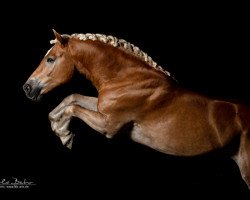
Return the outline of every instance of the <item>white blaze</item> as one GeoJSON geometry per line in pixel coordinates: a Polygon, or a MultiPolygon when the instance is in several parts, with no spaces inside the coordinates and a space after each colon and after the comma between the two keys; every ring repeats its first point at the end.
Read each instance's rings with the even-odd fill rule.
{"type": "Polygon", "coordinates": [[[53,47],[51,48],[47,51],[47,52],[44,57],[45,57],[49,54],[53,47]]]}

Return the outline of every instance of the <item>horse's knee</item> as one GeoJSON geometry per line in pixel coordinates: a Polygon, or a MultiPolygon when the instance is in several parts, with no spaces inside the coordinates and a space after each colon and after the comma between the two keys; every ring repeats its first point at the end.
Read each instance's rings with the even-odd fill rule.
{"type": "Polygon", "coordinates": [[[48,117],[51,122],[59,120],[58,119],[58,112],[57,112],[54,110],[50,112],[48,116],[48,117]]]}
{"type": "Polygon", "coordinates": [[[54,116],[53,111],[51,111],[48,116],[48,117],[51,122],[54,121],[55,121],[55,117],[54,116]]]}

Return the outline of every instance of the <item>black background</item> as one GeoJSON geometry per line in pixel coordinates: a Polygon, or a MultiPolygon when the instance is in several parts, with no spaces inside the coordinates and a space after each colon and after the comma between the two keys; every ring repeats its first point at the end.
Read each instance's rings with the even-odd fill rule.
{"type": "Polygon", "coordinates": [[[222,5],[194,4],[169,5],[144,2],[141,6],[130,3],[92,2],[86,2],[79,4],[71,2],[54,4],[44,2],[43,4],[15,5],[18,11],[14,11],[11,6],[6,7],[7,14],[1,17],[1,152],[1,165],[0,178],[18,177],[34,181],[37,185],[25,190],[8,190],[8,192],[36,192],[45,193],[51,191],[62,193],[69,191],[73,194],[78,191],[85,195],[120,198],[125,196],[130,197],[135,194],[142,196],[154,195],[154,199],[162,195],[166,199],[169,194],[194,196],[198,193],[204,195],[230,195],[235,194],[242,199],[244,195],[249,193],[245,184],[241,178],[236,164],[229,159],[204,157],[192,158],[181,158],[165,155],[133,142],[123,137],[112,140],[107,139],[95,132],[79,120],[75,119],[71,124],[71,128],[76,134],[72,151],[66,150],[51,130],[47,114],[68,95],[75,92],[87,95],[97,95],[90,82],[77,76],[68,84],[51,92],[39,103],[33,102],[26,98],[22,90],[22,86],[51,46],[49,42],[53,38],[52,27],[61,33],[101,33],[125,39],[141,48],[162,66],[172,73],[183,87],[215,97],[233,99],[250,104],[247,51],[249,47],[247,33],[246,12],[243,5],[227,4],[222,5]]]}

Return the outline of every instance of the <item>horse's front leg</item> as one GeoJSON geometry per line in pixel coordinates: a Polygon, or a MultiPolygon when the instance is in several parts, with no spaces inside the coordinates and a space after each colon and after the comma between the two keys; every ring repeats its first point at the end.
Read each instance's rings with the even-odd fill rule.
{"type": "Polygon", "coordinates": [[[95,97],[89,97],[77,94],[72,94],[64,99],[49,115],[49,118],[51,122],[51,125],[52,129],[61,140],[63,144],[64,145],[71,149],[72,145],[73,139],[74,134],[70,131],[68,129],[72,116],[67,115],[67,113],[66,108],[67,108],[71,105],[78,105],[85,108],[92,110],[97,110],[97,103],[98,99],[95,97]]]}
{"type": "MultiPolygon", "coordinates": [[[[65,108],[63,114],[58,124],[60,128],[58,129],[64,129],[64,126],[68,127],[68,122],[72,117],[76,117],[82,120],[83,121],[92,128],[98,132],[103,134],[108,138],[112,138],[120,129],[124,125],[129,122],[127,118],[125,120],[122,115],[118,116],[114,116],[110,113],[108,116],[101,113],[100,112],[87,109],[75,104],[72,104],[66,107],[65,108]]],[[[62,137],[62,142],[66,142],[63,139],[62,137]]]]}
{"type": "Polygon", "coordinates": [[[85,96],[78,94],[74,94],[67,96],[54,110],[49,113],[49,117],[50,121],[59,121],[62,116],[64,112],[64,109],[68,106],[72,104],[76,104],[81,106],[82,107],[95,111],[97,111],[97,106],[98,98],[94,97],[85,96]]]}
{"type": "Polygon", "coordinates": [[[105,116],[100,113],[95,111],[89,110],[78,105],[72,104],[64,108],[63,111],[59,111],[64,113],[62,115],[59,121],[51,121],[51,125],[53,130],[60,139],[61,140],[63,145],[64,145],[70,149],[72,148],[73,139],[74,135],[71,131],[68,130],[69,124],[72,117],[78,117],[95,130],[99,132],[104,134],[107,132],[106,128],[106,124],[107,124],[105,116]]]}
{"type": "Polygon", "coordinates": [[[70,105],[66,107],[61,111],[62,113],[62,115],[59,121],[54,121],[51,123],[56,124],[56,126],[55,131],[60,134],[61,133],[66,133],[68,130],[69,123],[72,118],[72,117],[76,117],[82,120],[92,128],[97,131],[104,134],[108,131],[106,130],[107,124],[107,118],[102,114],[96,111],[90,110],[85,108],[78,104],[70,104],[70,105]]]}

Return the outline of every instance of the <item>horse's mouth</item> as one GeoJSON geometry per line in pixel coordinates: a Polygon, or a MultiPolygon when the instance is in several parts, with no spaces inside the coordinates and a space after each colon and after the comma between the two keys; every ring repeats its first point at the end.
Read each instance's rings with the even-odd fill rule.
{"type": "Polygon", "coordinates": [[[41,100],[43,95],[39,94],[35,96],[34,96],[31,98],[29,98],[33,101],[38,102],[41,100]]]}
{"type": "Polygon", "coordinates": [[[26,94],[26,96],[32,100],[32,101],[39,102],[40,101],[42,97],[41,90],[43,88],[38,87],[33,90],[35,91],[33,91],[31,96],[26,94]]]}

